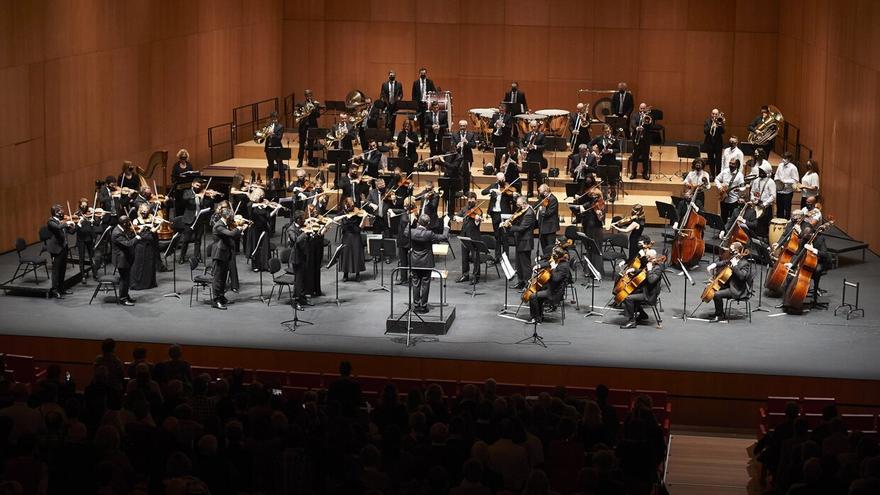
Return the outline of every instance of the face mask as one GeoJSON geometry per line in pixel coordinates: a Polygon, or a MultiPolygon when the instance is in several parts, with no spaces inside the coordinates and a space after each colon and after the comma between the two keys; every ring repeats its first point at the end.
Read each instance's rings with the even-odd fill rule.
{"type": "Polygon", "coordinates": [[[421,80],[422,79],[426,79],[426,75],[425,74],[421,74],[423,75],[420,75],[421,80]]]}
{"type": "Polygon", "coordinates": [[[392,81],[396,80],[395,79],[395,76],[389,76],[389,80],[392,81]]]}

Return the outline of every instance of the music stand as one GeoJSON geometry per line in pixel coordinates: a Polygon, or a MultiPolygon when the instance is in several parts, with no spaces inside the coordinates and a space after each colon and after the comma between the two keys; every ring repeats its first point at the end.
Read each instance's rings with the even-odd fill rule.
{"type": "Polygon", "coordinates": [[[333,100],[326,100],[324,103],[324,108],[328,111],[348,112],[349,110],[348,106],[347,106],[345,101],[333,100]]]}
{"type": "Polygon", "coordinates": [[[695,285],[695,283],[686,267],[680,259],[678,262],[685,278],[684,282],[684,286],[683,293],[684,291],[683,304],[683,310],[681,318],[683,322],[686,322],[689,317],[688,316],[686,307],[687,305],[687,286],[689,281],[691,286],[695,285]]]}
{"type": "MultiPolygon", "coordinates": [[[[745,142],[741,142],[737,144],[739,148],[743,153],[744,157],[754,157],[755,151],[760,146],[751,143],[745,142]]],[[[740,164],[743,166],[746,164],[740,164]]],[[[764,158],[769,158],[768,156],[764,158]]]]}
{"type": "Polygon", "coordinates": [[[751,236],[749,246],[749,258],[756,264],[760,266],[759,277],[760,277],[758,289],[759,298],[757,307],[752,309],[752,313],[761,311],[768,312],[770,311],[762,307],[762,297],[764,285],[764,277],[766,269],[771,263],[770,251],[768,246],[758,239],[751,236]]]}
{"type": "Polygon", "coordinates": [[[507,253],[502,253],[501,258],[499,262],[502,268],[505,280],[505,295],[502,309],[498,314],[498,316],[512,319],[525,323],[526,321],[516,317],[518,311],[522,304],[517,305],[517,311],[511,314],[508,308],[513,307],[513,304],[509,304],[508,294],[509,288],[509,281],[513,279],[516,275],[516,271],[510,263],[507,253]]]}
{"type": "Polygon", "coordinates": [[[368,143],[371,141],[375,141],[378,143],[383,143],[391,140],[391,136],[392,134],[390,130],[385,128],[365,128],[364,131],[364,136],[368,143]]]}
{"type": "Polygon", "coordinates": [[[676,150],[678,161],[678,174],[681,175],[682,169],[682,162],[686,159],[692,160],[700,157],[701,155],[699,145],[695,145],[680,143],[676,143],[676,150]]]}
{"type": "Polygon", "coordinates": [[[176,267],[177,263],[176,258],[176,241],[181,233],[179,231],[174,233],[174,234],[170,240],[163,255],[164,260],[167,261],[167,257],[169,250],[172,254],[173,289],[171,293],[163,295],[163,297],[175,297],[181,300],[181,296],[176,287],[176,267]]]}
{"type": "Polygon", "coordinates": [[[378,263],[380,267],[380,286],[369,289],[370,292],[381,291],[391,292],[384,284],[384,261],[387,257],[389,260],[394,258],[397,254],[396,245],[396,239],[376,238],[368,239],[368,247],[369,251],[375,258],[378,253],[378,263]]]}
{"type": "Polygon", "coordinates": [[[655,205],[660,216],[668,221],[668,224],[664,225],[664,231],[662,235],[665,244],[669,240],[667,237],[666,229],[677,222],[677,213],[675,207],[671,204],[659,201],[655,201],[655,205]]]}
{"type": "Polygon", "coordinates": [[[340,259],[348,245],[344,244],[339,244],[328,262],[326,269],[336,266],[335,275],[335,299],[334,301],[338,307],[344,301],[339,299],[339,276],[341,264],[340,259]]]}
{"type": "MultiPolygon", "coordinates": [[[[314,323],[306,320],[298,319],[299,305],[295,298],[291,297],[290,302],[293,312],[293,318],[289,320],[284,320],[279,324],[288,327],[288,331],[295,332],[298,326],[303,325],[314,325],[314,323]]],[[[294,271],[294,285],[296,288],[299,275],[294,271]]]]}
{"type": "Polygon", "coordinates": [[[603,314],[595,311],[595,303],[594,299],[595,293],[595,287],[597,282],[601,281],[601,274],[592,263],[589,258],[589,251],[594,250],[593,252],[600,253],[599,248],[594,239],[581,232],[577,232],[577,236],[587,247],[587,252],[582,256],[582,260],[586,263],[587,269],[585,272],[585,276],[589,272],[591,295],[591,304],[590,311],[583,317],[598,316],[603,316],[603,314]]]}
{"type": "MultiPolygon", "coordinates": [[[[475,262],[477,266],[477,272],[479,275],[480,265],[480,254],[484,253],[488,254],[489,252],[484,242],[480,241],[476,241],[471,238],[463,236],[459,236],[459,240],[463,246],[467,247],[471,256],[475,258],[475,262]]],[[[471,289],[464,293],[469,294],[474,298],[478,295],[484,295],[484,293],[477,291],[477,277],[471,277],[471,289]]]]}
{"type": "MultiPolygon", "coordinates": [[[[255,256],[260,249],[263,243],[264,239],[269,242],[266,235],[267,232],[263,231],[260,235],[254,249],[250,255],[249,259],[250,257],[253,267],[253,260],[255,256]]],[[[269,301],[264,297],[263,286],[263,274],[266,269],[259,269],[260,289],[259,300],[265,303],[269,301]]]]}
{"type": "Polygon", "coordinates": [[[532,197],[534,194],[534,183],[535,177],[540,177],[541,171],[541,163],[532,161],[523,161],[522,166],[522,172],[525,172],[527,175],[528,186],[527,187],[527,197],[532,197]]]}

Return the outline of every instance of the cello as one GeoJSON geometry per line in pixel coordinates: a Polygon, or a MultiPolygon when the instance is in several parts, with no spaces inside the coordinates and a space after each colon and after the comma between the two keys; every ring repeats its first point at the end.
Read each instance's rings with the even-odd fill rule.
{"type": "Polygon", "coordinates": [[[734,242],[739,242],[746,246],[750,243],[750,236],[742,226],[741,222],[744,218],[745,213],[747,209],[755,205],[751,202],[747,202],[741,210],[729,232],[726,233],[721,244],[721,252],[719,258],[723,261],[727,260],[731,258],[730,245],[734,242]]]}
{"type": "Polygon", "coordinates": [[[733,274],[733,265],[732,260],[738,258],[740,259],[748,255],[746,250],[732,254],[731,257],[719,264],[716,268],[716,273],[704,289],[701,295],[702,302],[708,303],[712,301],[716,293],[729,281],[733,274]]]}
{"type": "Polygon", "coordinates": [[[797,230],[792,228],[784,244],[781,251],[769,273],[765,282],[765,287],[770,290],[777,292],[781,290],[788,275],[788,269],[786,265],[790,264],[797,252],[799,245],[799,235],[797,230]]]}
{"type": "MultiPolygon", "coordinates": [[[[614,294],[614,300],[615,304],[619,304],[624,301],[627,297],[636,291],[647,278],[648,274],[647,264],[643,267],[640,267],[629,273],[625,273],[615,285],[616,292],[614,294]]],[[[661,255],[653,262],[657,265],[661,265],[666,262],[666,257],[661,255]]]]}
{"type": "Polygon", "coordinates": [[[690,199],[687,211],[679,226],[676,230],[671,253],[671,261],[673,264],[679,261],[688,266],[692,266],[700,261],[705,251],[705,244],[703,236],[706,225],[706,219],[695,210],[694,202],[697,195],[705,186],[701,184],[693,192],[690,199]]]}
{"type": "MultiPolygon", "coordinates": [[[[535,275],[530,280],[528,285],[521,295],[521,299],[523,303],[527,303],[533,297],[549,283],[552,277],[552,272],[554,267],[553,263],[558,263],[567,259],[568,255],[567,252],[558,258],[552,255],[550,256],[551,266],[539,269],[535,275]]],[[[559,246],[568,247],[574,242],[569,240],[559,246]]]]}
{"type": "Polygon", "coordinates": [[[803,304],[809,289],[810,283],[818,265],[818,252],[812,245],[818,235],[834,223],[834,220],[830,220],[817,228],[805,245],[803,255],[800,259],[791,280],[785,290],[782,304],[785,311],[797,314],[801,313],[803,309],[803,304]]]}

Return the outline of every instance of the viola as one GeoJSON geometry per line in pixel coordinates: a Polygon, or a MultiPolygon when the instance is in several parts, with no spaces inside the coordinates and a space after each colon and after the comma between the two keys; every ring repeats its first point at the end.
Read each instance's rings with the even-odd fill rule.
{"type": "Polygon", "coordinates": [[[699,191],[705,187],[701,185],[697,187],[695,191],[691,196],[687,211],[684,218],[675,233],[675,238],[673,242],[671,257],[672,263],[681,262],[686,265],[691,266],[699,262],[705,251],[705,242],[703,237],[706,226],[706,219],[694,210],[694,201],[699,191]]]}

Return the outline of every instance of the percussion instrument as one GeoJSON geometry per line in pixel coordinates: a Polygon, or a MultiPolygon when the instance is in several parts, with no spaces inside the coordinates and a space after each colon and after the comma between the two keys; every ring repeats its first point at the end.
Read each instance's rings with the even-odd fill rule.
{"type": "Polygon", "coordinates": [[[538,122],[538,130],[544,130],[549,120],[548,116],[535,113],[516,114],[515,119],[516,125],[521,135],[527,134],[530,130],[529,126],[532,121],[538,122]]]}
{"type": "Polygon", "coordinates": [[[451,104],[451,94],[449,91],[437,92],[433,91],[429,91],[426,96],[426,100],[429,110],[434,102],[437,102],[439,106],[439,110],[444,111],[449,111],[451,104]]]}
{"type": "Polygon", "coordinates": [[[547,120],[545,130],[546,133],[553,136],[562,136],[567,132],[569,123],[569,112],[564,110],[556,109],[547,109],[543,110],[539,110],[534,113],[546,116],[547,120]]]}
{"type": "Polygon", "coordinates": [[[771,245],[779,243],[779,242],[787,224],[787,220],[780,218],[773,218],[770,223],[769,229],[769,233],[768,237],[771,245]]]}
{"type": "Polygon", "coordinates": [[[491,118],[496,110],[491,108],[471,108],[468,113],[469,119],[474,128],[475,131],[485,135],[495,130],[491,127],[491,118]]]}

